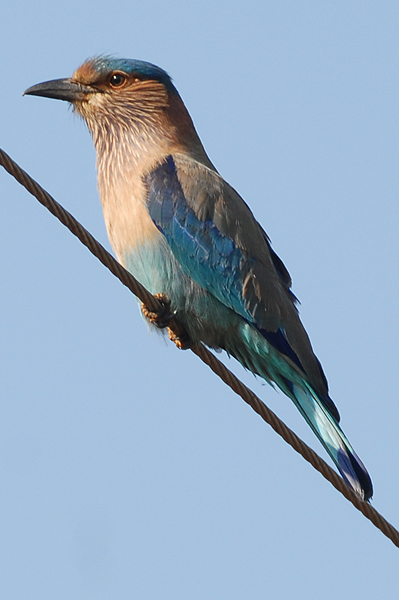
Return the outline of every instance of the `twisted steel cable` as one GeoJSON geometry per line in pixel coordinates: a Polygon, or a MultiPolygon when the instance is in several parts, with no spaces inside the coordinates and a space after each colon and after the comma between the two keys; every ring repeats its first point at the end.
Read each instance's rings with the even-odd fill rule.
{"type": "MultiPolygon", "coordinates": [[[[196,344],[190,348],[197,356],[256,412],[297,452],[307,461],[388,538],[399,548],[399,532],[369,503],[361,500],[347,485],[343,479],[314,451],[306,444],[289,428],[211,352],[202,344],[196,344]]],[[[9,157],[4,151],[0,148],[0,163],[8,173],[14,177],[30,193],[71,231],[90,251],[106,267],[136,296],[145,304],[148,309],[162,317],[165,313],[165,305],[152,295],[66,210],[47,192],[9,157]]],[[[168,326],[178,335],[181,330],[179,322],[172,316],[168,322],[168,326]]]]}

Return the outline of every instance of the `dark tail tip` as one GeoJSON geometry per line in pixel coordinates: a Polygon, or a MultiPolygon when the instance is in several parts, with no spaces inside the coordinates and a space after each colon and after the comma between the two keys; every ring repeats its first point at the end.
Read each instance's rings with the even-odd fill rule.
{"type": "Polygon", "coordinates": [[[373,488],[370,476],[367,471],[362,462],[355,453],[348,448],[345,451],[341,449],[338,454],[338,467],[341,474],[344,479],[355,493],[365,501],[369,501],[373,494],[373,488]]]}
{"type": "Polygon", "coordinates": [[[362,463],[358,457],[350,454],[349,457],[354,471],[359,481],[360,485],[363,490],[364,500],[369,501],[373,494],[373,487],[371,479],[367,471],[362,463]]]}

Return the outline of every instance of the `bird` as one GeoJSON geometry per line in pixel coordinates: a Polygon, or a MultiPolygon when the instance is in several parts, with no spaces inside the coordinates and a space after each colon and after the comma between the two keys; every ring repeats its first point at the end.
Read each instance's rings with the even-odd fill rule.
{"type": "MultiPolygon", "coordinates": [[[[297,299],[291,289],[291,277],[283,262],[273,250],[268,236],[238,192],[222,178],[209,158],[197,133],[190,115],[169,74],[160,67],[145,61],[101,55],[86,60],[70,77],[43,82],[28,88],[23,94],[66,100],[86,123],[96,149],[98,186],[108,237],[119,262],[152,293],[165,303],[182,327],[183,335],[170,334],[179,348],[186,348],[200,342],[211,348],[225,351],[240,362],[245,368],[279,389],[290,398],[322,444],[348,486],[364,501],[369,501],[374,493],[370,476],[340,426],[340,415],[329,393],[326,377],[299,316],[297,299]]],[[[143,313],[156,325],[164,328],[164,323],[143,306],[143,313]]]]}

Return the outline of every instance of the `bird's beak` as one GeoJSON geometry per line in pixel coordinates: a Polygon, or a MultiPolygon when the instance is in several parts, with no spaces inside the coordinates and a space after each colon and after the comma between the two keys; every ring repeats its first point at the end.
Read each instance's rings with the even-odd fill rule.
{"type": "Polygon", "coordinates": [[[72,102],[86,99],[88,94],[97,93],[101,90],[74,81],[70,78],[58,79],[40,83],[29,88],[25,91],[23,95],[33,95],[47,97],[72,102]]]}

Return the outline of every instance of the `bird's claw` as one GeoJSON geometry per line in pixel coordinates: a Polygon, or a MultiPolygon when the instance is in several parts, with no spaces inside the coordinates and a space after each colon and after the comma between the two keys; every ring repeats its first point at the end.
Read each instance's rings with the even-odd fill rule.
{"type": "Polygon", "coordinates": [[[143,302],[141,306],[141,310],[145,318],[146,318],[155,326],[160,329],[167,327],[173,315],[170,311],[170,301],[164,293],[158,293],[153,296],[160,302],[163,307],[162,313],[151,311],[143,302]]]}
{"type": "Polygon", "coordinates": [[[179,326],[179,330],[178,332],[168,326],[168,331],[169,339],[176,345],[178,349],[182,350],[186,350],[191,348],[192,344],[192,340],[184,329],[183,327],[179,326]]]}
{"type": "Polygon", "coordinates": [[[155,326],[160,329],[168,328],[169,339],[181,350],[188,350],[192,345],[192,341],[184,328],[177,321],[173,322],[173,327],[170,326],[170,321],[174,316],[170,309],[170,301],[164,293],[158,293],[153,296],[163,305],[163,310],[161,313],[152,311],[142,302],[141,308],[143,315],[155,326]]]}

